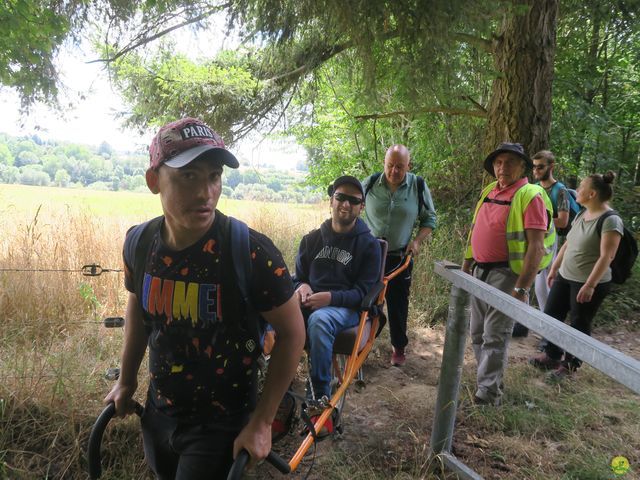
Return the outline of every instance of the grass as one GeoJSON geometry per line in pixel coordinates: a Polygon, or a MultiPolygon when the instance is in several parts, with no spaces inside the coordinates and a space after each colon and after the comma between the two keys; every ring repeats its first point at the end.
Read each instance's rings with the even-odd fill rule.
{"type": "MultiPolygon", "coordinates": [[[[468,404],[460,410],[456,438],[463,439],[470,433],[486,442],[484,447],[492,449],[489,455],[491,469],[477,468],[489,478],[496,465],[504,465],[504,473],[499,478],[518,478],[606,479],[615,477],[610,468],[610,461],[617,455],[625,456],[636,470],[621,478],[636,478],[640,457],[640,410],[637,405],[637,398],[624,387],[587,365],[583,366],[573,378],[558,385],[548,385],[541,380],[544,374],[523,363],[511,365],[507,371],[505,401],[501,408],[474,407],[468,404]]],[[[482,463],[477,451],[469,451],[469,457],[463,459],[467,464],[476,465],[482,463]]],[[[466,385],[474,386],[473,369],[465,374],[466,385]]]]}
{"type": "MultiPolygon", "coordinates": [[[[152,195],[123,192],[108,192],[0,185],[0,269],[0,302],[0,479],[86,478],[85,447],[89,432],[111,383],[103,378],[107,368],[119,365],[123,330],[103,328],[101,318],[123,314],[126,299],[121,272],[115,271],[89,278],[77,272],[82,265],[96,263],[113,270],[121,270],[121,245],[128,226],[159,214],[159,200],[152,195]],[[34,269],[63,271],[12,271],[34,269]]],[[[637,472],[640,461],[640,418],[636,396],[586,366],[572,382],[554,388],[534,379],[537,373],[526,365],[514,364],[507,372],[508,393],[503,409],[462,408],[456,439],[464,458],[488,478],[610,478],[609,461],[616,454],[626,455],[637,472]],[[468,447],[465,434],[485,440],[481,447],[468,447]]],[[[398,451],[371,437],[353,449],[336,448],[317,463],[312,478],[405,479],[428,478],[423,431],[430,429],[430,417],[398,423],[399,430],[415,432],[415,439],[398,451]]],[[[433,260],[445,259],[460,261],[466,219],[443,214],[438,232],[424,253],[416,259],[410,308],[410,327],[443,323],[447,313],[449,286],[433,275],[433,260]]],[[[242,219],[271,238],[292,267],[300,237],[328,216],[328,206],[263,204],[222,199],[219,209],[242,219]]],[[[150,478],[143,461],[139,428],[134,418],[110,426],[103,441],[104,479],[150,478]]],[[[638,272],[631,281],[622,287],[606,309],[611,328],[638,326],[631,313],[638,308],[638,272]]],[[[145,376],[140,374],[139,400],[143,398],[145,376]]],[[[472,384],[472,368],[466,368],[465,381],[472,384]]]]}

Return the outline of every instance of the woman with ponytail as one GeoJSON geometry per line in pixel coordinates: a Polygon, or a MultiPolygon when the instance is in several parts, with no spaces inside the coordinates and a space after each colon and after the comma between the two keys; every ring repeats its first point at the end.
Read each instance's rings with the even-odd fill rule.
{"type": "MultiPolygon", "coordinates": [[[[593,174],[583,179],[577,190],[577,202],[584,207],[574,220],[572,227],[548,274],[547,280],[550,290],[544,313],[564,322],[568,313],[572,327],[590,336],[592,321],[600,305],[610,290],[611,278],[610,264],[614,257],[624,232],[622,219],[617,215],[607,216],[601,223],[601,232],[598,226],[598,219],[610,209],[609,202],[613,195],[612,183],[616,175],[610,171],[604,174],[593,174]]],[[[544,353],[530,359],[531,364],[543,370],[553,370],[549,376],[549,380],[561,380],[575,371],[581,364],[580,360],[554,344],[548,343],[544,353]]]]}

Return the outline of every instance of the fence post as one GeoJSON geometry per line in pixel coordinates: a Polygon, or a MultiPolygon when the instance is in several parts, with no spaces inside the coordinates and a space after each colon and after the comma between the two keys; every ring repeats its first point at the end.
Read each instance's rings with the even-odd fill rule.
{"type": "Polygon", "coordinates": [[[459,391],[463,366],[465,346],[468,329],[468,315],[469,293],[461,288],[453,286],[451,290],[448,315],[438,391],[431,438],[431,452],[436,455],[444,451],[449,453],[451,450],[459,391]]]}

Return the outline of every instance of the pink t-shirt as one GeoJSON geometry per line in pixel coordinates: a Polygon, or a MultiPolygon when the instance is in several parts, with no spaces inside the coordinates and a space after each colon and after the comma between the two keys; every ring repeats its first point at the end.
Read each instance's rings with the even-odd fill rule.
{"type": "MultiPolygon", "coordinates": [[[[504,262],[508,261],[508,251],[506,237],[506,224],[510,206],[495,203],[485,202],[479,209],[471,239],[473,254],[475,261],[483,263],[504,262]]],[[[547,230],[547,213],[544,202],[539,194],[530,203],[524,212],[524,229],[547,230]]],[[[529,182],[526,177],[505,188],[501,189],[497,186],[488,194],[487,198],[502,201],[511,201],[517,190],[529,182]]]]}

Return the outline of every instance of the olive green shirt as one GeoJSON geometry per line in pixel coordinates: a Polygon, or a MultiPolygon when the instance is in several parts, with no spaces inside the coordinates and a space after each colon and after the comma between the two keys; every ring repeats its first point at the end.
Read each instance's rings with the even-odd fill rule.
{"type": "MultiPolygon", "coordinates": [[[[599,217],[589,220],[584,220],[584,211],[577,215],[567,236],[566,243],[567,244],[559,271],[562,277],[570,281],[585,283],[600,255],[600,242],[601,238],[596,228],[599,217]]],[[[602,226],[602,234],[613,230],[624,236],[623,222],[620,217],[616,215],[612,215],[604,219],[602,226]]],[[[598,283],[608,283],[613,278],[609,267],[598,283]]]]}

